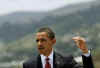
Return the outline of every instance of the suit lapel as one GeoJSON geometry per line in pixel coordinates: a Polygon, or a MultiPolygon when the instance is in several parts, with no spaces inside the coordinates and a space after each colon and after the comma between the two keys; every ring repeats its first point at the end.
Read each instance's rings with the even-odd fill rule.
{"type": "Polygon", "coordinates": [[[41,59],[40,54],[37,58],[37,68],[43,68],[41,59]]]}
{"type": "Polygon", "coordinates": [[[53,64],[53,68],[62,68],[64,65],[64,61],[62,56],[57,53],[54,52],[53,59],[54,57],[53,64]]]}
{"type": "Polygon", "coordinates": [[[57,65],[55,61],[57,60],[55,60],[56,58],[55,53],[54,51],[53,58],[53,68],[58,68],[56,67],[57,65]]]}

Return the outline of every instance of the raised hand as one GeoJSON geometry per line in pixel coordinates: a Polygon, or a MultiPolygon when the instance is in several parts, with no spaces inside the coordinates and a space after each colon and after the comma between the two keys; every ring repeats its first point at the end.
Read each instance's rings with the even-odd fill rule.
{"type": "Polygon", "coordinates": [[[80,49],[84,54],[88,53],[88,49],[86,45],[86,41],[83,37],[77,36],[78,37],[73,37],[72,40],[74,40],[78,48],[80,48],[80,49]]]}

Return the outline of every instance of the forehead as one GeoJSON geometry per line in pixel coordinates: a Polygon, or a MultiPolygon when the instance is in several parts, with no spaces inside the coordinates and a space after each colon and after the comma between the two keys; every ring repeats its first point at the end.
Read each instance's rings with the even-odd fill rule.
{"type": "Polygon", "coordinates": [[[48,34],[45,32],[39,32],[35,34],[37,35],[35,36],[40,37],[48,37],[48,34]]]}

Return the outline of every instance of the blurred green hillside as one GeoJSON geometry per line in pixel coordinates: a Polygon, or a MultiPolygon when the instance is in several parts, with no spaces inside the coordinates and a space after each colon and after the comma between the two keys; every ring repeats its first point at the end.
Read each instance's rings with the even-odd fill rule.
{"type": "Polygon", "coordinates": [[[95,64],[95,68],[100,68],[100,52],[99,54],[100,48],[100,27],[100,1],[95,1],[95,3],[85,3],[72,5],[66,6],[63,7],[52,11],[46,12],[14,12],[14,13],[2,16],[0,16],[0,68],[21,68],[21,64],[30,57],[33,56],[35,57],[37,54],[37,52],[35,40],[35,34],[37,30],[41,27],[47,26],[52,28],[54,31],[56,35],[57,41],[56,45],[54,46],[55,50],[59,52],[64,54],[68,53],[69,54],[73,54],[75,57],[81,55],[81,53],[79,49],[77,49],[77,48],[72,40],[72,37],[79,35],[85,38],[89,49],[92,48],[92,52],[94,64],[95,64]]]}

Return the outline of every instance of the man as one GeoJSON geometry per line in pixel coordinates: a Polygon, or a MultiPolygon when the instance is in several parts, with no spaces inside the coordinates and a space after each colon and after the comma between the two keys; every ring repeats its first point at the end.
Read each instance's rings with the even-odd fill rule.
{"type": "Polygon", "coordinates": [[[80,49],[83,53],[82,57],[83,59],[83,66],[82,66],[77,63],[76,62],[73,58],[72,56],[63,56],[60,54],[54,51],[53,47],[56,42],[56,40],[54,32],[49,28],[39,28],[41,29],[37,32],[36,37],[37,47],[39,52],[39,56],[38,54],[37,58],[32,58],[28,61],[24,63],[23,64],[23,68],[94,68],[93,66],[92,59],[87,47],[86,46],[84,38],[80,37],[74,37],[72,38],[75,42],[76,43],[78,48],[80,48],[80,49]]]}

